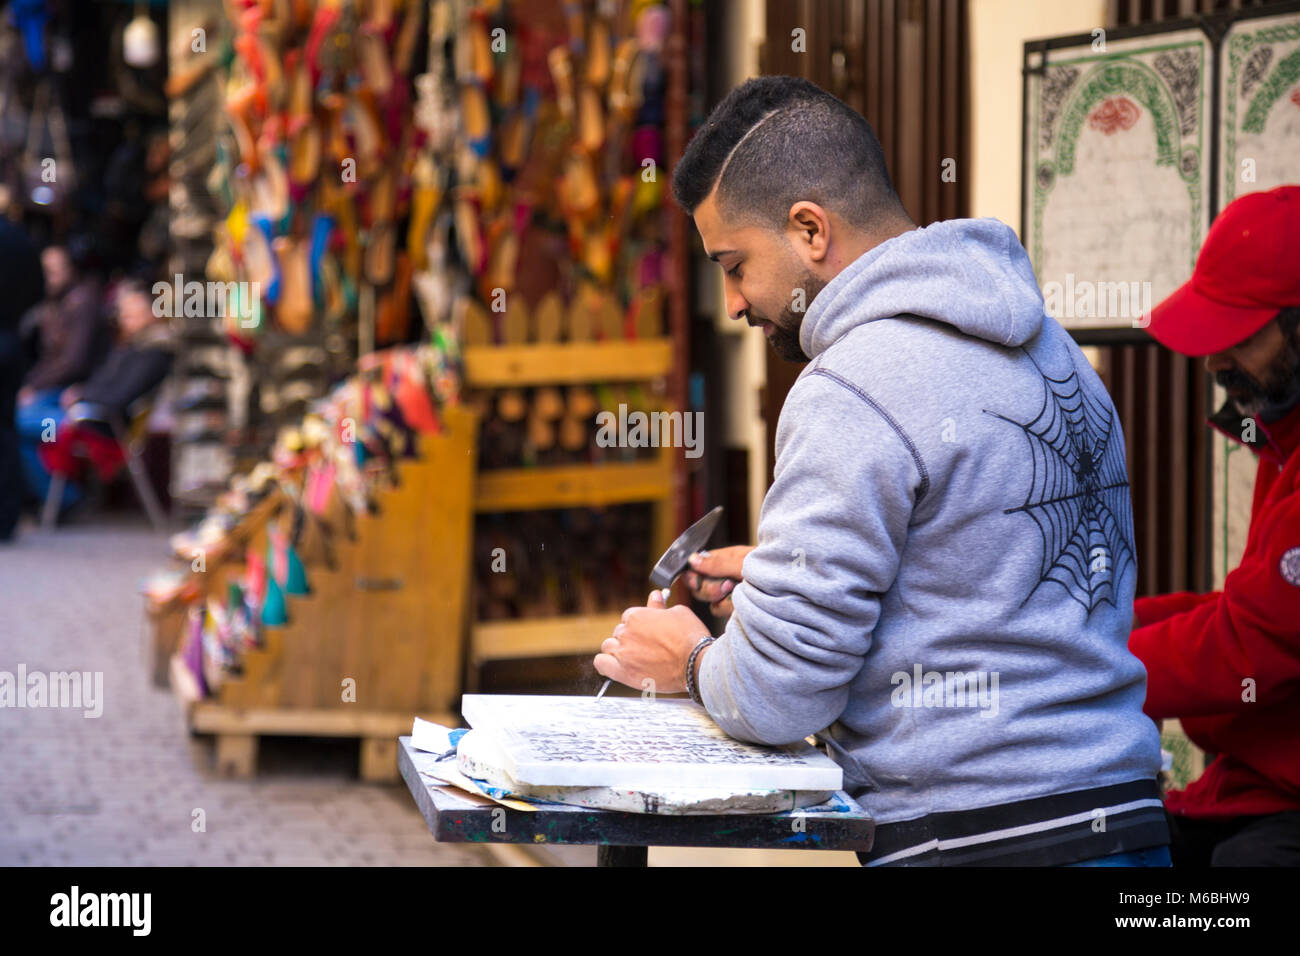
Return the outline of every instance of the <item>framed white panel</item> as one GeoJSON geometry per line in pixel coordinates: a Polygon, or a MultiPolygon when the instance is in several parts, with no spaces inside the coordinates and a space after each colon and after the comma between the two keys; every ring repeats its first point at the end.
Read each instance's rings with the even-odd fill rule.
{"type": "Polygon", "coordinates": [[[1054,41],[1026,51],[1023,242],[1030,253],[1049,313],[1070,329],[1129,329],[1146,327],[1148,310],[1189,277],[1208,224],[1213,46],[1202,30],[1192,28],[1120,39],[1082,37],[1054,41]]]}

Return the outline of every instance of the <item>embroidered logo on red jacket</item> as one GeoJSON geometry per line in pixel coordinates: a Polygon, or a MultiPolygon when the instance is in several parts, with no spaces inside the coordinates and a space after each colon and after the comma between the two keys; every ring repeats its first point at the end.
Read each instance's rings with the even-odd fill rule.
{"type": "Polygon", "coordinates": [[[1279,569],[1282,576],[1289,584],[1300,587],[1300,547],[1293,547],[1283,554],[1279,563],[1279,569]]]}

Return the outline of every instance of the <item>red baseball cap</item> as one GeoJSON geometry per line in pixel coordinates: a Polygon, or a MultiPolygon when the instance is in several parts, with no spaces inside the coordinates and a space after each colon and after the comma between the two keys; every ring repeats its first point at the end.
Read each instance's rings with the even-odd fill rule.
{"type": "Polygon", "coordinates": [[[1165,346],[1188,356],[1210,355],[1238,344],[1262,329],[1283,307],[1300,306],[1300,186],[1288,185],[1239,197],[1224,209],[1211,226],[1197,258],[1193,276],[1152,310],[1147,331],[1165,346]]]}

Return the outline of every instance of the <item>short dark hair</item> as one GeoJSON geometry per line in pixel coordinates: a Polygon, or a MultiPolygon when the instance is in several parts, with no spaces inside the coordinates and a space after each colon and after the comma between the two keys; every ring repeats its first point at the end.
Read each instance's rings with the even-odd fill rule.
{"type": "Polygon", "coordinates": [[[728,217],[781,229],[786,221],[790,206],[801,200],[813,201],[835,212],[856,227],[866,229],[883,218],[896,219],[907,215],[890,181],[880,143],[866,119],[842,101],[804,78],[788,76],[767,76],[750,79],[730,92],[715,108],[691,140],[673,173],[673,199],[691,216],[716,185],[719,210],[728,217]]]}

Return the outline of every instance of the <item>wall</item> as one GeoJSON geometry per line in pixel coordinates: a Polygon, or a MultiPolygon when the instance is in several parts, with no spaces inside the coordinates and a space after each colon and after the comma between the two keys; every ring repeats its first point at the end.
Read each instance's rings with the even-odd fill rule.
{"type": "Polygon", "coordinates": [[[1021,196],[1022,59],[1024,41],[1054,36],[1088,32],[1105,24],[1105,0],[969,0],[971,37],[971,149],[974,160],[972,175],[971,215],[996,217],[1019,231],[1021,196]]]}
{"type": "MultiPolygon", "coordinates": [[[[702,306],[715,314],[727,377],[719,393],[726,396],[723,443],[729,447],[745,447],[749,456],[749,482],[750,544],[756,540],[756,524],[767,484],[766,433],[761,415],[760,396],[765,379],[765,338],[743,322],[729,320],[724,306],[720,267],[708,262],[701,272],[698,292],[702,306]]],[[[758,52],[765,33],[764,0],[730,0],[727,7],[728,26],[712,39],[724,61],[722,75],[726,77],[729,89],[758,74],[758,52]]]]}

